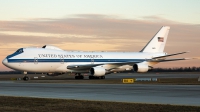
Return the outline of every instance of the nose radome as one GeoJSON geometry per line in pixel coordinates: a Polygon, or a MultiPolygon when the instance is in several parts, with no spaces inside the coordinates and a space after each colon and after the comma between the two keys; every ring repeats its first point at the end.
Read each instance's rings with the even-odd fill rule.
{"type": "Polygon", "coordinates": [[[5,65],[7,65],[8,61],[6,58],[1,62],[5,65]]]}

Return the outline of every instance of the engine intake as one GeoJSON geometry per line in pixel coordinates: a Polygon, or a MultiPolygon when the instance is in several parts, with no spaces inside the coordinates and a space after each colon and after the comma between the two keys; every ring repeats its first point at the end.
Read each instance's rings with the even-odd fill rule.
{"type": "Polygon", "coordinates": [[[104,76],[106,74],[106,70],[102,67],[94,67],[90,69],[90,74],[93,76],[104,76]]]}
{"type": "Polygon", "coordinates": [[[141,63],[137,63],[139,64],[134,64],[133,66],[133,70],[137,72],[142,72],[140,73],[146,72],[151,69],[153,68],[151,66],[150,68],[147,64],[141,63]]]}

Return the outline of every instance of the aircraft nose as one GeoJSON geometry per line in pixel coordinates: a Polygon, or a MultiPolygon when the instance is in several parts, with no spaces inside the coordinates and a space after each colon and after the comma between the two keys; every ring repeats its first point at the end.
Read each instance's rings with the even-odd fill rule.
{"type": "Polygon", "coordinates": [[[8,64],[8,61],[6,57],[2,62],[5,66],[8,64]]]}

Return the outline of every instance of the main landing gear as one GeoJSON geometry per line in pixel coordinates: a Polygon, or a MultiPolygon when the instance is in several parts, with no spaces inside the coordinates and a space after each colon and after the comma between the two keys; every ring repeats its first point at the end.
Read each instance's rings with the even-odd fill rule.
{"type": "MultiPolygon", "coordinates": [[[[89,78],[90,79],[105,79],[105,76],[94,76],[90,75],[89,78]]],[[[84,77],[85,76],[81,75],[81,73],[76,73],[75,75],[75,79],[84,79],[84,77]]]]}
{"type": "Polygon", "coordinates": [[[23,72],[24,76],[23,79],[24,81],[28,81],[30,79],[27,74],[27,72],[23,72]]]}
{"type": "Polygon", "coordinates": [[[75,76],[76,74],[75,79],[84,79],[84,77],[85,76],[81,75],[81,73],[76,73],[75,76]]]}
{"type": "Polygon", "coordinates": [[[89,76],[89,79],[105,79],[105,76],[89,76]]]}

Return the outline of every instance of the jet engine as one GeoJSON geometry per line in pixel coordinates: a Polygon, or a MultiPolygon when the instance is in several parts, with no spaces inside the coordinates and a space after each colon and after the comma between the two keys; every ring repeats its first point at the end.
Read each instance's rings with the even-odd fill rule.
{"type": "Polygon", "coordinates": [[[106,74],[106,70],[102,67],[94,67],[90,69],[90,74],[93,76],[104,76],[106,74]]]}
{"type": "Polygon", "coordinates": [[[139,64],[135,64],[134,63],[133,68],[134,71],[144,73],[142,72],[147,72],[147,71],[152,69],[152,67],[150,67],[146,64],[142,63],[137,63],[139,64]]]}

